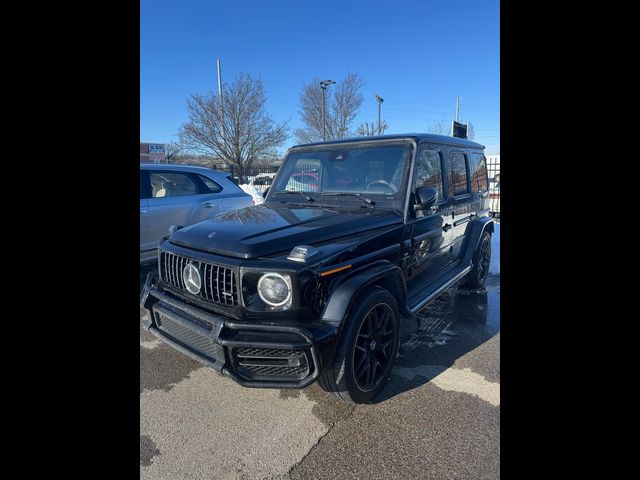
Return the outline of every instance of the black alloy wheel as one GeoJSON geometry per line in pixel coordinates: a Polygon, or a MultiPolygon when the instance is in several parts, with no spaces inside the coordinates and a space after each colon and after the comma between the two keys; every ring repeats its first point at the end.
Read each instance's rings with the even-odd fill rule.
{"type": "Polygon", "coordinates": [[[340,332],[333,361],[324,368],[319,378],[319,384],[324,390],[349,403],[370,403],[384,387],[390,375],[399,348],[400,328],[400,316],[396,301],[389,291],[379,286],[365,288],[354,300],[340,332]]]}
{"type": "Polygon", "coordinates": [[[491,237],[490,233],[485,231],[482,235],[479,244],[473,257],[472,263],[473,265],[464,284],[465,287],[472,289],[479,289],[484,287],[488,276],[491,259],[491,237]]]}
{"type": "Polygon", "coordinates": [[[489,236],[484,236],[482,242],[480,246],[479,253],[477,275],[478,283],[484,284],[486,280],[488,274],[491,256],[491,240],[489,236]]]}
{"type": "Polygon", "coordinates": [[[359,388],[364,391],[371,391],[378,385],[387,372],[391,363],[396,331],[392,323],[394,313],[389,305],[382,303],[374,306],[365,317],[360,328],[354,348],[353,356],[354,374],[354,379],[359,388]]]}

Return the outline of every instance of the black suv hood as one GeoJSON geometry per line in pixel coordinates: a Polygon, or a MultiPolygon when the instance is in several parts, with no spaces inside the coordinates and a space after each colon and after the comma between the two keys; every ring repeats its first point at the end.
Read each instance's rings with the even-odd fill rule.
{"type": "Polygon", "coordinates": [[[289,250],[298,245],[312,245],[316,243],[400,223],[403,219],[398,213],[387,210],[341,209],[283,206],[276,207],[264,204],[248,207],[232,212],[220,214],[208,220],[178,230],[171,236],[169,241],[174,244],[203,251],[246,259],[270,255],[289,250]]]}

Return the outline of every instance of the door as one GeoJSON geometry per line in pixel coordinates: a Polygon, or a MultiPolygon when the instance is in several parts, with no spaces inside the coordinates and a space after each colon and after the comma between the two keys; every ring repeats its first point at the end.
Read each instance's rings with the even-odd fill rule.
{"type": "Polygon", "coordinates": [[[194,223],[193,218],[201,211],[205,209],[213,217],[218,206],[214,195],[210,194],[201,195],[196,177],[188,172],[148,170],[151,191],[151,195],[148,201],[148,229],[147,234],[153,244],[157,246],[160,240],[169,233],[169,229],[172,225],[181,226],[186,226],[194,223]]]}
{"type": "Polygon", "coordinates": [[[453,261],[458,258],[466,229],[473,218],[472,214],[474,211],[472,197],[470,193],[469,170],[469,160],[467,150],[451,148],[448,151],[447,167],[448,187],[448,195],[450,199],[451,215],[449,222],[452,226],[451,233],[451,247],[449,253],[453,261]]]}
{"type": "Polygon", "coordinates": [[[140,249],[141,257],[146,252],[154,249],[154,243],[149,231],[149,212],[148,199],[151,195],[148,172],[141,169],[140,174],[140,249]]]}
{"type": "Polygon", "coordinates": [[[450,233],[451,221],[447,218],[448,208],[448,202],[444,179],[444,151],[441,146],[425,144],[421,144],[418,150],[414,172],[414,177],[411,195],[413,202],[410,206],[408,229],[411,242],[408,255],[407,268],[408,266],[407,276],[411,279],[424,272],[437,273],[445,267],[450,261],[448,253],[452,238],[450,233]],[[423,187],[433,187],[438,191],[439,201],[430,211],[414,211],[413,205],[416,201],[415,193],[417,189],[423,187]]]}

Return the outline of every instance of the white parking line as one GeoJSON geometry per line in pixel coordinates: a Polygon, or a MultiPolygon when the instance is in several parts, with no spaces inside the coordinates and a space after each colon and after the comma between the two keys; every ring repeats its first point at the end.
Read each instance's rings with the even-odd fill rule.
{"type": "Polygon", "coordinates": [[[163,344],[162,340],[156,339],[155,340],[149,341],[140,341],[140,346],[146,349],[154,349],[163,344]]]}
{"type": "Polygon", "coordinates": [[[393,373],[399,375],[408,380],[411,380],[418,375],[429,378],[430,382],[444,390],[453,391],[474,395],[496,406],[500,405],[500,383],[487,381],[485,377],[474,372],[469,368],[459,369],[453,368],[449,368],[439,365],[428,365],[411,368],[394,367],[393,373]]]}

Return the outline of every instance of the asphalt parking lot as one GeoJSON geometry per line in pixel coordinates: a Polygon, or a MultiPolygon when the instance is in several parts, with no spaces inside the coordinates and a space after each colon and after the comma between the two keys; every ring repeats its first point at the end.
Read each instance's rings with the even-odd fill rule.
{"type": "Polygon", "coordinates": [[[419,314],[417,321],[405,322],[401,349],[390,380],[375,404],[352,406],[341,402],[323,391],[315,384],[303,390],[246,389],[167,346],[140,327],[140,475],[142,479],[357,478],[499,479],[500,401],[500,290],[499,273],[489,276],[486,288],[480,291],[451,289],[419,314]]]}

